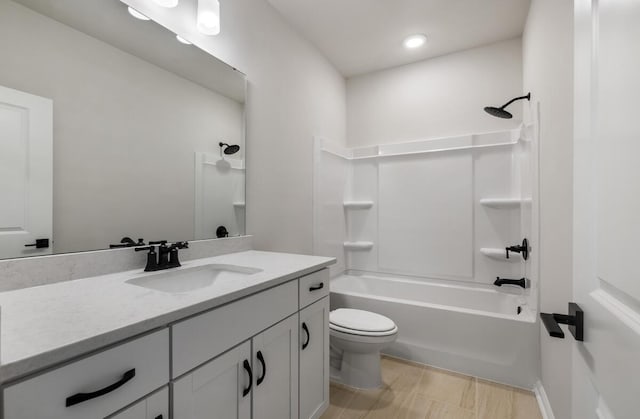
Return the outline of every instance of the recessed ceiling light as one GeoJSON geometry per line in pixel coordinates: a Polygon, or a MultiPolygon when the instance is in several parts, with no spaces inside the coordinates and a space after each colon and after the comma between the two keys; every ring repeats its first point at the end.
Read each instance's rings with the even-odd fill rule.
{"type": "Polygon", "coordinates": [[[409,49],[413,49],[418,48],[422,46],[426,43],[427,37],[423,34],[417,34],[409,36],[404,40],[403,44],[405,48],[409,49]]]}
{"type": "Polygon", "coordinates": [[[176,35],[176,39],[181,43],[187,45],[191,45],[192,43],[179,35],[176,35]]]}
{"type": "Polygon", "coordinates": [[[131,16],[135,17],[135,18],[140,20],[147,21],[151,19],[131,7],[128,7],[128,12],[129,12],[131,16]]]}

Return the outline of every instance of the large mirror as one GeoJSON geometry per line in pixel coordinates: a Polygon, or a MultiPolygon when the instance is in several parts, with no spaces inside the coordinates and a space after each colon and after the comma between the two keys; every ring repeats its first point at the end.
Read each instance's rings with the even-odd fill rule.
{"type": "Polygon", "coordinates": [[[117,0],[0,0],[0,207],[0,259],[101,249],[154,240],[176,241],[243,235],[245,227],[244,105],[246,84],[244,75],[173,34],[156,23],[134,18],[125,4],[117,0]]]}

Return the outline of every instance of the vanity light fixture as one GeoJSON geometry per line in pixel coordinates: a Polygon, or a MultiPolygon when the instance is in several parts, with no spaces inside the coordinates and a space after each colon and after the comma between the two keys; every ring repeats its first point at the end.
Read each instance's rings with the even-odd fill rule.
{"type": "Polygon", "coordinates": [[[128,11],[130,15],[137,19],[145,21],[147,21],[151,19],[131,7],[128,7],[128,11]]]}
{"type": "Polygon", "coordinates": [[[187,45],[191,45],[192,43],[179,35],[176,35],[176,39],[181,43],[187,45]]]}
{"type": "Polygon", "coordinates": [[[403,41],[403,43],[404,47],[408,49],[413,49],[418,48],[422,46],[426,43],[427,38],[426,35],[422,34],[417,34],[409,36],[403,41]]]}
{"type": "Polygon", "coordinates": [[[198,0],[197,11],[197,27],[200,32],[206,35],[218,35],[220,32],[220,4],[218,0],[198,0]]]}
{"type": "Polygon", "coordinates": [[[179,1],[180,0],[154,0],[154,2],[158,5],[162,7],[168,8],[172,8],[177,6],[179,1]]]}

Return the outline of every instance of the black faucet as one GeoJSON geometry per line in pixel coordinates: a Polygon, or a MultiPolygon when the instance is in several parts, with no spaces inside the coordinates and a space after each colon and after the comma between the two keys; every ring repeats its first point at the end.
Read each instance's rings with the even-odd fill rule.
{"type": "Polygon", "coordinates": [[[149,250],[147,257],[147,263],[144,270],[146,272],[150,272],[162,270],[179,267],[181,266],[178,253],[179,249],[189,248],[188,242],[176,242],[167,247],[167,243],[166,239],[161,241],[153,241],[149,242],[150,246],[142,247],[136,247],[135,251],[149,250]],[[156,252],[156,245],[158,245],[158,252],[156,252]]]}
{"type": "Polygon", "coordinates": [[[530,252],[528,240],[524,238],[521,245],[517,245],[511,246],[505,248],[506,252],[506,257],[508,260],[510,256],[510,252],[521,253],[524,260],[527,260],[529,255],[529,250],[530,252]]]}
{"type": "Polygon", "coordinates": [[[523,277],[524,278],[518,279],[511,279],[496,277],[496,280],[494,281],[494,285],[500,287],[503,285],[516,285],[521,287],[525,289],[530,287],[529,286],[529,280],[523,277]]]}

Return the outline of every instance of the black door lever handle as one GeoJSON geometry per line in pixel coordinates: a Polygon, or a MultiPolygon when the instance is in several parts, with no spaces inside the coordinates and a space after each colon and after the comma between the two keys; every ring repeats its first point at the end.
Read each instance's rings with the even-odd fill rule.
{"type": "Polygon", "coordinates": [[[568,324],[570,332],[577,341],[584,341],[584,311],[575,303],[570,302],[568,306],[569,315],[553,313],[541,313],[540,316],[550,336],[558,338],[564,338],[564,333],[558,324],[568,324]]]}

